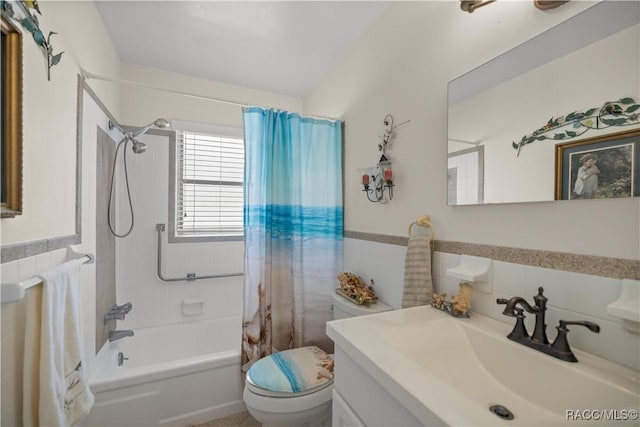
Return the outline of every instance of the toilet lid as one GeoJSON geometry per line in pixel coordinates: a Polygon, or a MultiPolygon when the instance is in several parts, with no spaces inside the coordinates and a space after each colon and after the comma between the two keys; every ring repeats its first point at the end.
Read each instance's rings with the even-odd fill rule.
{"type": "Polygon", "coordinates": [[[247,387],[256,394],[280,397],[313,393],[333,383],[333,361],[327,353],[315,346],[308,346],[274,353],[255,362],[248,371],[246,377],[247,387]]]}

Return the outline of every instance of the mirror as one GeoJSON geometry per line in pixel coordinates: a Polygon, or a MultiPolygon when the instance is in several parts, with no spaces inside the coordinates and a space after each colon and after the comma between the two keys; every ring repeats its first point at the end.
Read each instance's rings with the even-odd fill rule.
{"type": "MultiPolygon", "coordinates": [[[[580,198],[575,194],[564,197],[558,190],[562,177],[557,178],[558,170],[556,163],[557,147],[583,140],[585,147],[600,147],[596,141],[612,139],[606,135],[640,129],[638,114],[632,114],[636,118],[621,125],[604,126],[602,121],[583,133],[573,131],[580,123],[557,130],[565,136],[542,140],[519,146],[523,136],[530,136],[556,118],[570,118],[572,112],[599,112],[606,102],[633,99],[633,104],[619,104],[639,114],[634,105],[640,103],[640,3],[620,1],[599,3],[487,63],[450,82],[448,86],[448,205],[457,205],[543,201],[580,198]]],[[[639,133],[632,133],[635,137],[629,162],[637,166],[639,133]]],[[[594,197],[625,197],[603,191],[594,197]]],[[[640,178],[635,172],[631,178],[637,182],[640,178]]]]}

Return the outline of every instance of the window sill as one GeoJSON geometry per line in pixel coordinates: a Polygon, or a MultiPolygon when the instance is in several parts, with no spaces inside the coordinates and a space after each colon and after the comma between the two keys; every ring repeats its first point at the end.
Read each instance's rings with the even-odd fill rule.
{"type": "Polygon", "coordinates": [[[169,235],[168,242],[169,244],[176,243],[213,243],[217,242],[240,241],[244,241],[244,235],[225,235],[213,236],[215,235],[201,236],[193,235],[173,236],[169,235]]]}

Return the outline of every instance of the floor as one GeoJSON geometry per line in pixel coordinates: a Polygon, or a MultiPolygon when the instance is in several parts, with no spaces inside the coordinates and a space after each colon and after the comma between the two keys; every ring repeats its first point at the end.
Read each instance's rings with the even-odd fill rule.
{"type": "Polygon", "coordinates": [[[193,427],[261,427],[261,424],[254,419],[246,410],[244,412],[236,414],[220,419],[219,419],[195,426],[193,427]]]}

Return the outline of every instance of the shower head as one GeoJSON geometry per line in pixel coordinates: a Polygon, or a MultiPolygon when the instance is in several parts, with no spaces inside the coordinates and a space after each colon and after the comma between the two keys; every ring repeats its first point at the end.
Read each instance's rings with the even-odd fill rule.
{"type": "Polygon", "coordinates": [[[169,121],[163,118],[159,118],[155,120],[155,121],[148,125],[135,131],[136,132],[129,133],[132,138],[136,137],[145,133],[154,126],[161,129],[165,129],[170,127],[170,125],[169,121]]]}
{"type": "Polygon", "coordinates": [[[139,154],[144,152],[147,148],[146,144],[143,143],[136,139],[135,138],[145,133],[154,126],[161,129],[169,128],[170,124],[168,120],[161,118],[159,118],[150,124],[144,127],[132,132],[127,132],[120,126],[116,123],[109,121],[109,130],[118,129],[124,136],[121,142],[128,140],[132,143],[132,149],[134,153],[139,154]]]}
{"type": "Polygon", "coordinates": [[[135,154],[139,154],[145,152],[147,149],[147,145],[133,138],[129,138],[132,143],[132,149],[135,154]]]}

